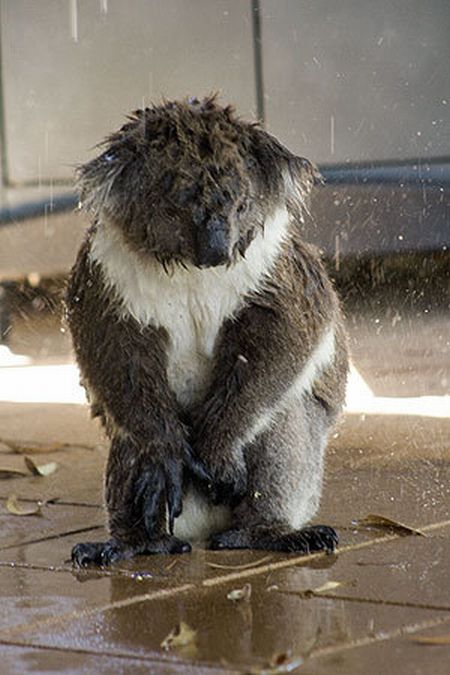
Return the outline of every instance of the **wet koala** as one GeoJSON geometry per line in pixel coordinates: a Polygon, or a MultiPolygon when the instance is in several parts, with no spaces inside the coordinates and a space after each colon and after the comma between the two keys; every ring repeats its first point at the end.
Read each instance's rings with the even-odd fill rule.
{"type": "Polygon", "coordinates": [[[210,549],[251,548],[303,553],[334,550],[338,538],[331,526],[306,526],[320,504],[326,438],[343,404],[348,364],[340,305],[315,249],[301,240],[305,201],[319,174],[310,162],[296,156],[256,124],[240,120],[231,107],[222,107],[212,97],[166,103],[134,112],[125,125],[105,141],[104,152],[78,170],[81,201],[93,222],[71,273],[67,294],[67,317],[80,370],[94,416],[100,417],[110,442],[105,489],[111,539],[105,542],[76,544],[71,554],[75,565],[106,564],[138,554],[188,552],[192,540],[208,540],[210,549]]]}

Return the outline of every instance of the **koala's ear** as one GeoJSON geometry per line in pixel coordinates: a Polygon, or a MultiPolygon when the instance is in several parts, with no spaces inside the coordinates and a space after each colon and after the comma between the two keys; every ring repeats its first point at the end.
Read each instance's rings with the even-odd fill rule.
{"type": "Polygon", "coordinates": [[[116,150],[112,147],[108,147],[105,151],[90,161],[77,167],[76,172],[76,186],[80,199],[80,207],[88,213],[96,221],[106,209],[111,208],[114,197],[114,186],[126,165],[116,150]]]}
{"type": "Polygon", "coordinates": [[[288,205],[293,205],[304,206],[306,199],[315,185],[323,184],[323,179],[319,171],[315,165],[305,158],[292,155],[287,161],[287,166],[283,173],[285,192],[286,198],[288,205]]]}
{"type": "Polygon", "coordinates": [[[303,205],[313,186],[322,182],[322,178],[317,168],[308,160],[293,154],[275,138],[258,127],[254,131],[253,154],[267,190],[272,196],[276,195],[280,198],[285,198],[288,205],[295,206],[303,205]]]}

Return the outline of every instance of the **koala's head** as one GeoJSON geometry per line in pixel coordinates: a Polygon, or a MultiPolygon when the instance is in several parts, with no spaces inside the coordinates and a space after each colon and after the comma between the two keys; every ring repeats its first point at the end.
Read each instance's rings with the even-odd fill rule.
{"type": "Polygon", "coordinates": [[[231,263],[244,253],[254,237],[277,207],[286,204],[291,210],[302,207],[304,199],[319,175],[307,160],[295,156],[256,124],[240,121],[232,108],[219,106],[214,96],[203,100],[191,99],[180,102],[166,102],[161,105],[134,112],[124,126],[104,142],[105,152],[78,169],[79,187],[83,206],[91,213],[94,220],[120,229],[129,243],[143,253],[155,256],[163,265],[175,262],[205,267],[231,263]]]}

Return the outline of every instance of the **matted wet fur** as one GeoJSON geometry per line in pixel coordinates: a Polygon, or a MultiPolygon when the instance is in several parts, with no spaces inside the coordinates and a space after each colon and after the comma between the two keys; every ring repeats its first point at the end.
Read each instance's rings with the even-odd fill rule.
{"type": "Polygon", "coordinates": [[[105,141],[103,153],[78,170],[81,199],[93,222],[72,271],[67,292],[67,317],[80,370],[94,416],[100,417],[111,443],[106,475],[106,500],[111,540],[74,546],[72,554],[74,564],[105,564],[140,553],[190,551],[189,539],[208,539],[211,548],[255,548],[301,552],[334,549],[338,538],[331,526],[304,527],[318,509],[322,486],[323,462],[327,436],[343,404],[347,369],[347,351],[339,303],[315,249],[302,241],[301,234],[305,201],[319,175],[311,163],[294,155],[257,125],[240,120],[231,107],[220,107],[215,97],[166,103],[132,113],[127,124],[105,141]]]}

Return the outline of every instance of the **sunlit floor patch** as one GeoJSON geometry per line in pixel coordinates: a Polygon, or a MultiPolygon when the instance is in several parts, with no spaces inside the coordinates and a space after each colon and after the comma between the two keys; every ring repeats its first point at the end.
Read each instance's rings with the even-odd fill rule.
{"type": "MultiPolygon", "coordinates": [[[[79,384],[79,371],[73,363],[63,365],[44,365],[0,367],[0,401],[84,404],[86,402],[84,390],[79,384]]],[[[352,413],[375,414],[410,415],[436,417],[450,417],[450,396],[392,397],[376,397],[357,370],[352,365],[347,390],[346,411],[352,413]]]]}
{"type": "Polygon", "coordinates": [[[26,365],[30,363],[31,359],[26,356],[13,353],[10,348],[5,345],[0,345],[0,368],[7,367],[12,367],[26,365]]]}
{"type": "Polygon", "coordinates": [[[367,384],[352,364],[348,381],[345,410],[351,413],[374,414],[410,415],[434,417],[450,417],[450,396],[391,397],[383,397],[375,396],[367,384]]]}
{"type": "Polygon", "coordinates": [[[71,363],[66,365],[52,365],[12,367],[0,368],[0,401],[17,402],[68,403],[81,404],[86,402],[84,390],[79,386],[79,373],[77,367],[71,363]]]}

